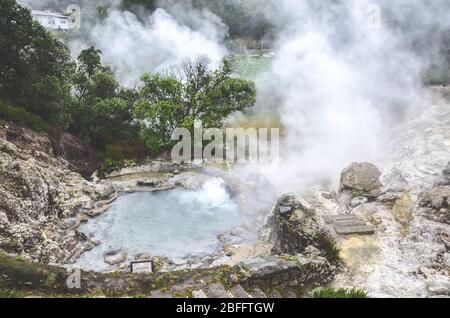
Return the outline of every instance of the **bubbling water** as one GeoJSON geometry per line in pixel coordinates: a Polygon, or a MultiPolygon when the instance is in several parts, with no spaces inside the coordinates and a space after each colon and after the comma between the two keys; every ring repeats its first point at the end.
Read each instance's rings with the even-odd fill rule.
{"type": "Polygon", "coordinates": [[[103,242],[92,250],[83,254],[76,264],[82,268],[100,271],[109,269],[103,260],[103,253],[110,248],[122,248],[127,251],[130,259],[132,255],[144,252],[177,260],[205,256],[216,252],[220,249],[221,245],[217,238],[219,234],[228,233],[230,229],[243,222],[239,207],[232,199],[227,191],[223,180],[219,178],[213,178],[205,183],[200,189],[196,190],[177,189],[155,193],[138,193],[123,195],[114,203],[106,213],[90,221],[81,227],[80,231],[103,242]]]}

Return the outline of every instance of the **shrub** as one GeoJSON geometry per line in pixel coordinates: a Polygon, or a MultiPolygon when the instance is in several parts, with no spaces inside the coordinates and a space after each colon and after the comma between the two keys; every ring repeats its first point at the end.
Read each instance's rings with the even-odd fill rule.
{"type": "Polygon", "coordinates": [[[106,148],[105,157],[110,159],[113,161],[119,162],[124,160],[124,152],[123,147],[119,144],[109,144],[111,145],[107,145],[106,148]]]}
{"type": "Polygon", "coordinates": [[[119,169],[120,167],[120,162],[115,161],[111,158],[107,157],[108,158],[105,158],[99,171],[100,176],[104,177],[105,175],[106,174],[114,171],[119,169]]]}
{"type": "Polygon", "coordinates": [[[7,104],[0,101],[0,118],[5,119],[3,120],[14,122],[20,125],[22,125],[34,130],[39,131],[48,131],[49,125],[40,117],[36,115],[30,113],[22,108],[11,106],[7,104]]]}
{"type": "Polygon", "coordinates": [[[341,288],[342,289],[325,288],[321,288],[314,291],[312,297],[315,298],[369,298],[367,293],[364,291],[360,289],[355,288],[351,289],[347,289],[341,288]]]}
{"type": "Polygon", "coordinates": [[[138,161],[142,161],[148,156],[148,152],[147,148],[143,145],[137,142],[126,140],[119,140],[114,143],[106,145],[104,154],[103,155],[104,160],[103,161],[102,166],[99,171],[99,174],[102,178],[106,174],[122,168],[128,164],[132,164],[138,161]]]}
{"type": "Polygon", "coordinates": [[[318,236],[317,239],[317,248],[322,251],[324,252],[325,256],[329,262],[335,265],[339,265],[342,261],[340,255],[341,250],[336,241],[327,231],[323,230],[318,236]]]}
{"type": "Polygon", "coordinates": [[[120,144],[116,143],[118,144],[111,144],[106,146],[106,148],[104,156],[104,160],[101,167],[99,172],[100,176],[104,176],[106,174],[119,169],[123,166],[123,163],[125,158],[123,148],[120,144]]]}
{"type": "Polygon", "coordinates": [[[55,287],[57,284],[57,274],[52,272],[50,274],[49,272],[45,278],[44,282],[43,282],[45,286],[50,287],[55,287]]]}

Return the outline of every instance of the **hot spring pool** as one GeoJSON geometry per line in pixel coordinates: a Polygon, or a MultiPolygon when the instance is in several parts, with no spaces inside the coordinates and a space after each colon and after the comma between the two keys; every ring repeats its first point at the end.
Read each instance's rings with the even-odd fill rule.
{"type": "Polygon", "coordinates": [[[122,248],[127,250],[130,260],[132,256],[138,253],[146,252],[152,255],[165,256],[175,260],[207,255],[217,251],[221,246],[217,238],[219,234],[228,233],[233,227],[242,223],[242,218],[238,206],[232,199],[227,191],[222,179],[215,178],[205,183],[201,189],[195,190],[189,190],[178,188],[173,190],[154,193],[138,193],[122,195],[115,201],[107,212],[80,227],[80,231],[101,241],[100,245],[82,255],[76,265],[88,269],[102,271],[111,267],[103,262],[103,253],[110,248],[122,248]]]}

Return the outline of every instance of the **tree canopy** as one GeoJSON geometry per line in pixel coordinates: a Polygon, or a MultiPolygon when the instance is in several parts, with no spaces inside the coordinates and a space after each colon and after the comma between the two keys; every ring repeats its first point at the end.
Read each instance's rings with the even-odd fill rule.
{"type": "Polygon", "coordinates": [[[116,79],[114,74],[109,67],[104,66],[101,61],[101,51],[93,47],[81,51],[78,57],[77,69],[73,78],[73,89],[75,99],[70,110],[71,118],[70,126],[69,130],[83,137],[96,146],[102,148],[106,145],[120,139],[132,138],[136,132],[132,125],[132,117],[134,102],[136,98],[136,94],[132,89],[122,88],[116,79]]]}
{"type": "Polygon", "coordinates": [[[57,40],[38,23],[33,21],[29,10],[17,4],[15,0],[1,0],[0,5],[0,98],[10,103],[24,108],[36,114],[47,117],[51,122],[58,122],[60,113],[70,101],[71,77],[74,70],[74,64],[71,60],[69,51],[62,43],[57,40]]]}
{"type": "Polygon", "coordinates": [[[255,104],[256,89],[254,83],[231,76],[232,71],[229,63],[226,59],[220,69],[214,71],[210,69],[206,59],[202,58],[193,61],[187,61],[175,74],[144,74],[141,79],[144,85],[139,92],[139,98],[134,111],[135,117],[141,124],[141,139],[150,149],[155,151],[171,145],[171,133],[178,127],[191,129],[195,120],[202,120],[204,128],[213,127],[221,127],[225,118],[232,113],[238,111],[243,111],[255,104]]]}

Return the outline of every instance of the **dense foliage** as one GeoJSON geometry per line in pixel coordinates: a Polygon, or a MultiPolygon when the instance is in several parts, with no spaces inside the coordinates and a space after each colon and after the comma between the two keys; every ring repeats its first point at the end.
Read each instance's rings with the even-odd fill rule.
{"type": "Polygon", "coordinates": [[[18,5],[15,0],[1,0],[0,5],[0,98],[16,106],[20,106],[38,115],[43,116],[51,122],[56,123],[61,121],[60,116],[70,103],[71,77],[74,70],[74,64],[71,60],[69,52],[63,44],[54,38],[39,24],[33,21],[29,10],[18,5]]]}
{"type": "Polygon", "coordinates": [[[110,68],[102,65],[101,60],[101,51],[91,47],[81,52],[78,58],[78,66],[73,78],[74,101],[70,113],[71,118],[69,129],[72,132],[81,136],[96,146],[100,148],[113,142],[116,140],[131,139],[137,136],[137,131],[132,124],[132,110],[136,95],[132,89],[121,88],[110,68]]]}
{"type": "Polygon", "coordinates": [[[5,0],[0,3],[0,116],[4,119],[18,122],[38,130],[47,130],[49,125],[64,129],[82,138],[104,152],[109,159],[110,167],[114,162],[130,157],[135,158],[137,152],[142,153],[139,141],[139,134],[144,144],[156,154],[171,143],[170,137],[173,130],[177,127],[191,128],[195,119],[201,119],[206,127],[220,127],[224,118],[234,111],[241,111],[253,105],[255,101],[255,85],[248,81],[232,77],[230,63],[225,61],[220,69],[214,71],[210,69],[206,60],[200,59],[194,62],[187,62],[178,70],[177,74],[146,74],[142,76],[142,88],[138,90],[121,86],[110,68],[102,64],[101,51],[93,47],[82,50],[75,62],[71,59],[69,50],[40,25],[32,20],[30,11],[17,4],[15,0],[5,0]]]}
{"type": "Polygon", "coordinates": [[[48,123],[40,117],[29,112],[22,108],[9,105],[5,103],[0,100],[0,118],[9,121],[15,122],[21,125],[37,131],[48,131],[49,127],[48,123]]]}

